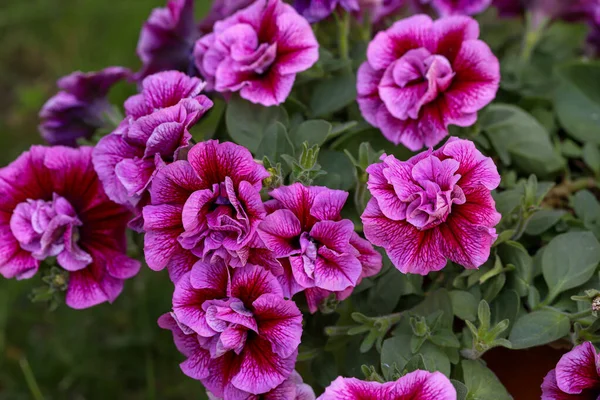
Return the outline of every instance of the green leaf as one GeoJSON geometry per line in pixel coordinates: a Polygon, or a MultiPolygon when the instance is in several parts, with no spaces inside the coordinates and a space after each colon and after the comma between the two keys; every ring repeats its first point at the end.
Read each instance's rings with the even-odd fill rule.
{"type": "Polygon", "coordinates": [[[436,345],[441,347],[460,348],[460,343],[450,328],[437,331],[430,336],[430,340],[436,345]]]}
{"type": "Polygon", "coordinates": [[[408,374],[409,373],[418,370],[428,370],[424,359],[422,355],[420,354],[416,354],[408,361],[404,368],[408,374]]]}
{"type": "Polygon", "coordinates": [[[510,324],[507,330],[500,335],[500,336],[504,337],[509,335],[511,327],[514,325],[520,306],[520,299],[515,290],[506,290],[499,295],[491,305],[493,318],[492,324],[495,325],[506,319],[510,320],[510,324]]]}
{"type": "Polygon", "coordinates": [[[598,239],[600,237],[600,204],[594,195],[587,190],[580,190],[572,198],[573,207],[576,214],[583,222],[585,227],[594,233],[598,239]]]}
{"type": "Polygon", "coordinates": [[[322,149],[319,154],[318,161],[322,169],[328,173],[321,176],[316,179],[314,184],[317,185],[326,186],[331,189],[348,190],[352,188],[355,182],[354,173],[354,166],[346,154],[342,152],[324,149],[322,149]]]}
{"type": "Polygon", "coordinates": [[[600,260],[600,244],[594,235],[590,232],[570,232],[555,237],[547,246],[542,256],[542,268],[544,278],[550,290],[549,296],[555,296],[564,291],[581,285],[588,281],[592,276],[600,260]]]}
{"type": "Polygon", "coordinates": [[[318,84],[314,87],[310,101],[311,116],[315,117],[322,117],[333,113],[345,107],[355,101],[356,97],[356,77],[353,75],[343,75],[320,80],[318,84]]]}
{"type": "Polygon", "coordinates": [[[308,142],[309,146],[316,145],[314,144],[321,146],[332,132],[332,126],[329,122],[322,120],[309,120],[303,122],[290,132],[290,137],[296,149],[301,149],[304,141],[308,142]]]}
{"type": "Polygon", "coordinates": [[[229,134],[235,142],[247,148],[254,153],[258,150],[259,146],[262,141],[264,136],[271,125],[278,121],[285,126],[288,124],[288,117],[284,108],[280,107],[266,107],[251,103],[242,99],[235,94],[228,103],[226,113],[226,123],[229,134]]]}
{"type": "Polygon", "coordinates": [[[478,303],[477,299],[469,292],[457,290],[448,292],[452,302],[452,307],[454,314],[459,318],[463,320],[467,320],[474,321],[476,318],[478,303]]]}
{"type": "Polygon", "coordinates": [[[437,312],[442,311],[443,313],[440,320],[439,327],[442,328],[451,328],[454,317],[452,306],[452,302],[447,290],[445,289],[439,289],[425,298],[425,300],[411,310],[412,313],[423,316],[428,316],[437,312]]]}
{"type": "Polygon", "coordinates": [[[600,137],[598,133],[600,124],[600,63],[578,62],[559,67],[556,71],[559,83],[555,90],[554,103],[557,115],[560,122],[569,135],[580,141],[600,144],[600,137]]]}
{"type": "Polygon", "coordinates": [[[582,156],[584,161],[588,166],[596,175],[600,175],[600,150],[597,145],[588,142],[584,145],[583,150],[582,156]]]}
{"type": "Polygon", "coordinates": [[[456,390],[457,394],[457,400],[465,400],[467,399],[468,389],[463,383],[453,379],[450,380],[452,384],[456,390]]]}
{"type": "Polygon", "coordinates": [[[275,121],[266,131],[255,153],[256,158],[262,159],[265,155],[271,162],[276,163],[278,160],[280,155],[285,154],[294,154],[294,150],[288,135],[286,127],[282,123],[275,121]]]}
{"type": "Polygon", "coordinates": [[[513,349],[523,349],[543,345],[559,339],[567,335],[570,330],[570,321],[568,317],[558,312],[543,310],[545,311],[535,311],[531,313],[525,314],[518,319],[514,325],[510,334],[509,339],[513,346],[513,349]]]}
{"type": "Polygon", "coordinates": [[[566,210],[541,210],[534,213],[531,217],[528,224],[525,232],[530,235],[536,236],[541,234],[549,229],[555,225],[560,219],[560,218],[566,214],[566,210]]]}
{"type": "Polygon", "coordinates": [[[545,128],[532,116],[520,108],[512,105],[504,104],[493,104],[484,110],[480,118],[480,125],[487,135],[503,163],[509,165],[514,164],[524,171],[534,173],[538,175],[547,175],[563,168],[564,164],[563,158],[555,152],[549,135],[545,128]]]}
{"type": "Polygon", "coordinates": [[[533,272],[532,259],[523,246],[517,242],[509,241],[498,246],[498,253],[504,265],[511,264],[515,266],[515,270],[509,273],[509,287],[515,290],[520,297],[526,296],[528,292],[528,288],[533,279],[533,272]]]}
{"type": "Polygon", "coordinates": [[[479,361],[463,360],[461,363],[465,385],[468,390],[467,400],[512,400],[512,397],[493,372],[479,361]]]}

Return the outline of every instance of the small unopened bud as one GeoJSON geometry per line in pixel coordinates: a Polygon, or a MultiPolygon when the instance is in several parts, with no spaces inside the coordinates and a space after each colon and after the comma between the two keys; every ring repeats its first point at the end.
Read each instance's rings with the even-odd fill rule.
{"type": "Polygon", "coordinates": [[[600,296],[596,296],[592,301],[591,306],[593,311],[596,312],[600,311],[600,296]]]}

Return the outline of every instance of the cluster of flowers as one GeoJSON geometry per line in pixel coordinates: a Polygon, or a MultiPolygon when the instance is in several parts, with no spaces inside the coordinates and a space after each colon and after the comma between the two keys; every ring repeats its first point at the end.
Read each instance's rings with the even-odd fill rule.
{"type": "MultiPolygon", "coordinates": [[[[62,91],[43,106],[41,131],[50,144],[75,146],[77,138],[93,136],[111,107],[105,96],[112,85],[125,77],[140,81],[140,92],[124,102],[125,117],[111,133],[101,138],[95,147],[34,147],[0,172],[0,273],[7,278],[32,278],[42,261],[55,257],[58,265],[70,273],[65,303],[74,308],[84,308],[117,298],[125,280],[137,274],[141,263],[126,256],[126,226],[144,234],[144,255],[151,270],[166,269],[175,286],[171,312],[160,317],[159,326],[172,331],[176,347],[188,358],[180,366],[188,376],[201,381],[216,399],[314,399],[315,395],[294,370],[302,329],[302,315],[292,297],[302,294],[312,314],[330,296],[343,301],[363,279],[379,273],[383,257],[372,246],[382,246],[399,271],[424,275],[442,269],[449,260],[469,268],[479,268],[489,256],[499,218],[491,193],[501,180],[493,162],[468,141],[451,137],[438,150],[429,149],[404,162],[387,155],[367,169],[372,197],[361,217],[367,241],[356,233],[353,222],[340,216],[349,193],[324,187],[295,184],[276,188],[262,199],[263,180],[271,176],[242,145],[214,140],[194,144],[190,130],[213,105],[203,91],[221,93],[226,99],[233,91],[249,101],[267,106],[283,103],[292,89],[297,74],[310,68],[318,60],[318,44],[310,25],[341,8],[378,21],[403,5],[403,1],[365,2],[358,0],[296,1],[295,8],[278,0],[218,1],[207,19],[195,25],[192,0],[170,0],[167,7],[155,10],[143,28],[137,51],[145,66],[135,74],[116,66],[93,73],[74,73],[58,82],[62,91]]],[[[416,151],[439,144],[448,134],[448,125],[468,126],[476,122],[477,112],[495,97],[500,78],[498,60],[479,37],[479,25],[467,15],[447,16],[434,22],[424,14],[401,20],[377,34],[357,75],[358,102],[365,120],[379,128],[390,141],[416,151]]],[[[417,371],[387,384],[337,378],[320,399],[399,398],[455,399],[456,393],[450,381],[441,374],[417,371]]],[[[491,2],[432,0],[430,5],[442,15],[477,13],[491,2]]]]}

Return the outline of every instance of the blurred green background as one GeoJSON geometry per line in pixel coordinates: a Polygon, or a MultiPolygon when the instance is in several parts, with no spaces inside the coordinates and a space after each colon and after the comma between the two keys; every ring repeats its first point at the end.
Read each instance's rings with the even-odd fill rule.
{"type": "MultiPolygon", "coordinates": [[[[111,305],[105,304],[83,311],[72,310],[63,305],[51,313],[44,304],[30,302],[28,296],[32,289],[41,285],[39,278],[19,282],[0,278],[0,400],[38,399],[205,399],[204,389],[201,384],[184,376],[177,367],[183,358],[175,349],[169,332],[161,330],[156,324],[157,316],[169,310],[172,286],[165,271],[156,274],[144,266],[139,276],[126,282],[124,293],[111,305]]],[[[56,91],[55,80],[75,70],[92,71],[111,65],[122,65],[137,70],[139,66],[135,49],[140,29],[152,8],[166,4],[165,0],[0,0],[0,164],[6,165],[33,143],[42,143],[37,130],[39,108],[56,91]]],[[[133,85],[121,84],[110,95],[118,105],[136,89],[133,85]]],[[[210,0],[196,0],[197,15],[202,15],[210,6],[210,0]]]]}

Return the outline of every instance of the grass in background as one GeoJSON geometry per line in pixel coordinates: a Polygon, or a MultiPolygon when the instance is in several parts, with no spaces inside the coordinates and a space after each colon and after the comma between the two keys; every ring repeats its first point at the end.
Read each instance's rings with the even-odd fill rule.
{"type": "MultiPolygon", "coordinates": [[[[173,345],[170,332],[161,330],[156,324],[157,316],[170,309],[172,286],[165,271],[157,274],[144,267],[136,278],[126,282],[124,291],[113,305],[104,304],[84,311],[72,310],[64,306],[50,313],[44,305],[31,303],[28,298],[31,289],[41,284],[39,278],[19,282],[0,278],[0,400],[39,399],[91,400],[96,399],[206,399],[202,384],[185,377],[180,371],[178,365],[182,358],[173,345]]],[[[140,28],[153,7],[162,6],[167,0],[0,0],[0,138],[0,165],[6,165],[33,143],[41,143],[37,128],[38,120],[37,113],[45,100],[56,92],[55,80],[75,70],[92,71],[111,65],[123,65],[136,70],[139,66],[135,50],[140,28]]],[[[112,94],[118,104],[136,88],[121,84],[112,94]]],[[[199,16],[210,6],[209,0],[196,0],[199,16]]]]}

